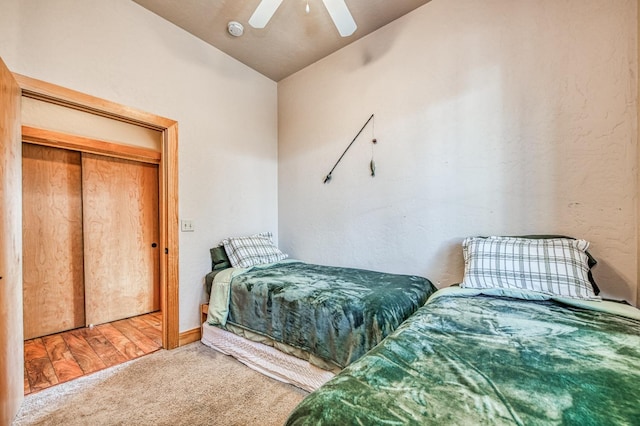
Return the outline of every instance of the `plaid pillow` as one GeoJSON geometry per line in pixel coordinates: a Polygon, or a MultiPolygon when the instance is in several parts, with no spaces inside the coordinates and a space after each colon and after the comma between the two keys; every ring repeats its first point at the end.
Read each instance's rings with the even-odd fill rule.
{"type": "Polygon", "coordinates": [[[462,242],[465,265],[465,272],[461,288],[507,288],[528,290],[558,296],[582,299],[599,299],[594,293],[588,278],[589,269],[586,251],[589,245],[588,241],[558,238],[532,240],[523,238],[505,237],[471,237],[462,242]]]}
{"type": "Polygon", "coordinates": [[[261,264],[271,263],[285,259],[289,256],[281,252],[273,243],[272,238],[272,234],[268,232],[245,237],[230,238],[223,240],[222,244],[233,267],[243,267],[245,268],[261,264]]]}

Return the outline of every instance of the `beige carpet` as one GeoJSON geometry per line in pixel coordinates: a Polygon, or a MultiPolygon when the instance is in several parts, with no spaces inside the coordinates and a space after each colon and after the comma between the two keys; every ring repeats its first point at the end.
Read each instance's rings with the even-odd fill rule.
{"type": "Polygon", "coordinates": [[[118,366],[27,396],[13,425],[239,425],[283,425],[292,409],[308,394],[299,389],[263,376],[233,359],[196,342],[171,351],[162,350],[118,366]]]}

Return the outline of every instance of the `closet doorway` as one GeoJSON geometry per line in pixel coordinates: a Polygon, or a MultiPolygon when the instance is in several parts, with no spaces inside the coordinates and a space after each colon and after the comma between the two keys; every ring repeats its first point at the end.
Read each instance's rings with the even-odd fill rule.
{"type": "Polygon", "coordinates": [[[158,207],[158,161],[142,162],[48,146],[23,143],[23,271],[24,340],[82,327],[101,324],[153,312],[160,310],[158,207]]]}
{"type": "MultiPolygon", "coordinates": [[[[73,110],[154,131],[161,135],[158,149],[147,149],[116,142],[100,140],[26,125],[22,122],[22,143],[80,152],[88,158],[93,155],[97,158],[103,156],[128,162],[139,162],[155,165],[157,186],[157,228],[158,232],[156,252],[157,272],[160,289],[154,293],[154,303],[158,302],[162,317],[162,348],[171,349],[179,346],[178,293],[178,193],[177,122],[102,99],[14,73],[13,76],[20,86],[23,102],[33,100],[64,107],[73,110]]],[[[85,317],[84,324],[95,322],[85,317]]],[[[101,285],[105,282],[104,275],[101,279],[101,285]]],[[[83,251],[85,243],[83,235],[83,251]]]]}
{"type": "MultiPolygon", "coordinates": [[[[159,131],[162,135],[161,147],[158,153],[159,193],[160,300],[162,315],[162,346],[168,350],[179,346],[178,297],[178,145],[177,122],[102,99],[10,72],[0,57],[0,101],[2,116],[0,123],[0,174],[4,188],[0,193],[2,224],[3,230],[0,234],[0,294],[5,302],[0,314],[3,326],[0,330],[0,361],[0,392],[3,396],[4,405],[0,413],[0,423],[10,423],[18,410],[24,394],[23,385],[24,373],[22,300],[23,287],[21,214],[22,200],[21,134],[24,142],[46,142],[50,135],[24,127],[20,109],[21,99],[35,99],[159,131]]],[[[63,147],[67,144],[85,144],[81,137],[59,142],[56,146],[63,147]]],[[[104,150],[113,151],[114,147],[109,145],[100,145],[91,148],[95,154],[101,154],[104,150]]],[[[115,147],[121,151],[127,151],[127,147],[115,147]]]]}

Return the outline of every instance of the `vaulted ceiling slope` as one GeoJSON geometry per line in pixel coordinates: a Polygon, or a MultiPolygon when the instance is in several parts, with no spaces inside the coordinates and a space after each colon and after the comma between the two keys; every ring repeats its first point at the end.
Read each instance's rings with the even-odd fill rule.
{"type": "Polygon", "coordinates": [[[142,6],[224,52],[271,79],[277,82],[404,15],[425,4],[431,0],[345,0],[357,26],[355,33],[348,37],[341,37],[321,0],[308,0],[310,13],[305,12],[307,0],[284,0],[264,29],[254,29],[247,23],[261,0],[132,0],[142,6]],[[229,21],[237,21],[244,26],[244,34],[240,37],[232,37],[227,30],[229,21]]]}

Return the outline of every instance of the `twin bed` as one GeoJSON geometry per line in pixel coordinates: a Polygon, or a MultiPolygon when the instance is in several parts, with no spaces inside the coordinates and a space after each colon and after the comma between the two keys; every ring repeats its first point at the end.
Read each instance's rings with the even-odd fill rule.
{"type": "Polygon", "coordinates": [[[580,307],[553,300],[528,300],[486,295],[467,289],[446,288],[433,295],[428,303],[374,349],[315,392],[307,396],[290,416],[287,425],[381,424],[414,425],[530,424],[631,425],[640,423],[640,316],[635,308],[610,302],[586,302],[580,307]]]}
{"type": "MultiPolygon", "coordinates": [[[[626,304],[602,300],[597,294],[598,288],[590,279],[590,265],[586,241],[563,238],[536,240],[525,238],[497,237],[464,240],[465,276],[462,284],[437,291],[423,304],[422,299],[432,293],[431,284],[425,296],[414,297],[420,307],[403,322],[403,315],[391,314],[395,322],[373,338],[360,337],[355,340],[369,343],[357,351],[347,351],[336,358],[322,352],[322,360],[330,359],[339,374],[327,381],[329,375],[316,384],[326,383],[305,398],[289,417],[287,425],[376,424],[640,424],[640,311],[626,304]]],[[[374,310],[379,313],[388,307],[378,304],[374,310]]],[[[278,309],[288,310],[292,305],[283,303],[278,309]]],[[[303,283],[298,286],[298,292],[307,286],[303,283]]],[[[237,314],[229,313],[229,318],[235,320],[237,314]]],[[[395,296],[380,296],[391,301],[395,296]]],[[[375,317],[365,328],[377,322],[375,317]]],[[[247,299],[245,290],[240,299],[247,299]]]]}
{"type": "Polygon", "coordinates": [[[420,307],[436,289],[429,280],[416,276],[392,274],[349,268],[325,266],[290,260],[273,245],[270,234],[259,234],[253,236],[224,240],[223,245],[231,266],[215,271],[217,262],[225,262],[223,253],[212,254],[215,278],[212,283],[207,322],[203,326],[203,343],[235,358],[270,377],[313,391],[345,367],[374,347],[420,307]]]}

